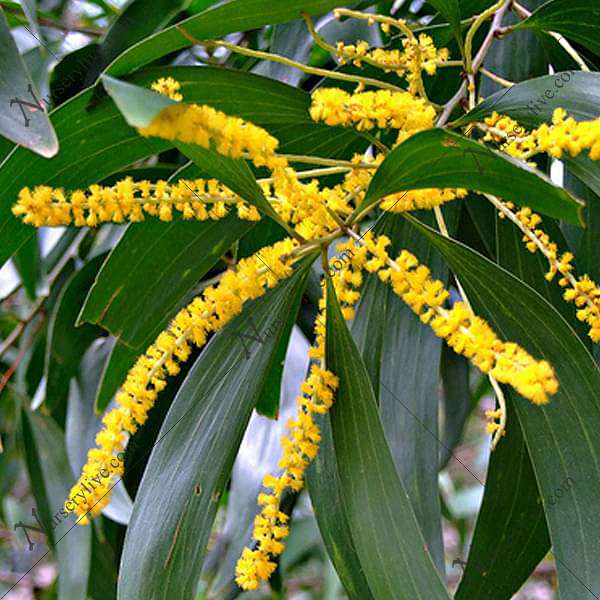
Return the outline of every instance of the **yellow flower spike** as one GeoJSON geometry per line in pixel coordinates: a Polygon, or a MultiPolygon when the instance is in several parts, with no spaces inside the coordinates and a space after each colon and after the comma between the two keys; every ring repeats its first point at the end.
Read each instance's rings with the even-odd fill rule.
{"type": "Polygon", "coordinates": [[[227,271],[221,278],[218,284],[206,288],[201,297],[196,298],[175,316],[166,330],[159,334],[155,341],[137,361],[129,372],[116,397],[117,406],[103,417],[103,428],[96,436],[97,447],[89,450],[86,464],[65,505],[66,510],[82,518],[81,523],[88,522],[86,515],[94,517],[110,502],[110,489],[113,478],[122,474],[122,460],[115,459],[124,449],[127,439],[145,422],[158,394],[166,385],[167,378],[178,373],[181,365],[189,356],[193,345],[200,347],[204,345],[210,333],[218,331],[240,312],[247,301],[260,297],[281,280],[291,275],[294,260],[293,251],[299,246],[297,241],[288,238],[239,261],[235,271],[227,271]],[[89,491],[82,502],[77,502],[75,496],[88,481],[92,477],[103,470],[110,474],[101,485],[89,491]]]}
{"type": "Polygon", "coordinates": [[[193,104],[175,104],[167,107],[158,113],[147,127],[138,129],[140,134],[147,137],[155,137],[195,144],[208,149],[212,144],[220,154],[234,158],[249,157],[256,167],[265,166],[272,170],[284,168],[288,165],[286,160],[275,155],[279,142],[265,130],[238,117],[229,116],[209,106],[193,104]]]}
{"type": "Polygon", "coordinates": [[[489,117],[485,119],[485,125],[489,128],[484,139],[496,141],[506,141],[501,148],[506,154],[525,160],[534,155],[544,153],[556,158],[561,158],[564,152],[575,157],[585,150],[589,151],[589,155],[592,160],[600,160],[600,117],[594,120],[577,122],[572,117],[568,117],[566,112],[562,107],[554,110],[552,124],[544,124],[528,133],[515,121],[508,117],[494,113],[489,117]]]}
{"type": "Polygon", "coordinates": [[[539,227],[543,219],[526,206],[514,212],[514,206],[504,202],[493,196],[485,194],[487,198],[498,210],[501,216],[510,220],[523,232],[523,241],[530,252],[541,252],[548,262],[549,269],[545,276],[548,281],[553,280],[558,272],[561,276],[558,282],[561,287],[566,288],[563,295],[564,300],[573,304],[579,309],[576,313],[577,319],[585,323],[590,327],[588,335],[596,343],[600,342],[600,286],[586,275],[576,277],[572,274],[574,255],[568,251],[560,254],[556,243],[552,242],[548,234],[539,227]]]}
{"type": "Polygon", "coordinates": [[[164,221],[171,221],[175,213],[180,213],[184,219],[217,220],[227,216],[230,207],[236,207],[239,218],[254,221],[260,219],[260,215],[254,206],[249,205],[233,192],[216,180],[180,180],[172,184],[161,180],[154,183],[144,180],[137,182],[128,177],[113,185],[105,187],[93,185],[84,191],[76,190],[69,192],[44,186],[37,186],[32,190],[25,186],[19,193],[18,199],[12,208],[13,215],[22,218],[24,223],[36,226],[61,226],[73,224],[77,226],[97,226],[106,222],[138,222],[144,220],[145,215],[157,216],[164,221]]]}
{"type": "Polygon", "coordinates": [[[165,78],[161,77],[151,85],[151,89],[170,98],[175,101],[179,101],[183,100],[183,96],[179,92],[181,85],[178,81],[171,77],[165,78]]]}
{"type": "MultiPolygon", "coordinates": [[[[429,270],[425,265],[421,265],[416,257],[404,249],[395,261],[387,257],[385,250],[389,240],[372,239],[368,241],[366,234],[363,242],[377,262],[376,266],[385,260],[388,268],[379,267],[378,275],[383,282],[390,283],[395,291],[424,322],[429,324],[435,333],[446,341],[456,352],[465,356],[484,373],[491,375],[499,382],[511,385],[524,397],[536,404],[547,404],[550,396],[558,392],[558,382],[551,366],[545,361],[537,361],[517,344],[500,340],[489,325],[482,319],[474,315],[463,302],[456,302],[451,309],[443,308],[449,294],[442,282],[433,279],[429,270]]],[[[362,240],[356,233],[349,231],[350,235],[358,242],[362,240]]]]}
{"type": "Polygon", "coordinates": [[[384,198],[380,205],[381,210],[397,213],[421,209],[430,209],[456,199],[464,199],[468,194],[467,190],[460,188],[456,189],[444,188],[431,188],[427,189],[413,190],[390,195],[384,198]]]}
{"type": "Polygon", "coordinates": [[[412,133],[433,127],[436,113],[434,108],[424,99],[416,98],[408,92],[399,92],[384,90],[361,92],[352,94],[337,88],[320,88],[313,93],[310,115],[314,121],[323,122],[330,126],[355,127],[360,131],[378,128],[383,129],[390,128],[412,133]]]}
{"type": "Polygon", "coordinates": [[[288,423],[289,434],[282,439],[283,452],[279,465],[283,470],[280,476],[267,475],[262,483],[270,493],[261,492],[258,497],[258,503],[262,508],[255,520],[253,533],[254,549],[246,547],[236,565],[236,582],[242,589],[249,590],[257,589],[261,581],[267,580],[276,568],[275,560],[284,550],[283,539],[288,535],[289,529],[286,525],[289,517],[278,508],[285,490],[299,491],[303,488],[305,470],[316,455],[320,438],[319,428],[313,418],[313,414],[326,412],[332,405],[334,393],[339,383],[335,375],[313,364],[308,377],[302,386],[303,396],[298,398],[298,414],[296,419],[291,419],[288,423]]]}

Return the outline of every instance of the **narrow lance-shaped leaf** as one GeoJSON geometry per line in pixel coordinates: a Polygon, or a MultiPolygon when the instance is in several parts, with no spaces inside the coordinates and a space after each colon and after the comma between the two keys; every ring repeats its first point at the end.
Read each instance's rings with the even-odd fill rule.
{"type": "Polygon", "coordinates": [[[600,418],[600,410],[596,401],[600,390],[600,373],[590,354],[572,329],[556,310],[534,290],[506,271],[460,243],[445,238],[419,223],[418,228],[439,248],[453,270],[460,278],[477,313],[487,319],[501,338],[518,342],[537,358],[545,359],[554,367],[560,387],[547,407],[535,406],[509,391],[514,401],[541,494],[557,566],[561,598],[586,598],[590,593],[600,595],[600,573],[597,567],[600,557],[600,526],[596,513],[600,497],[600,482],[596,476],[600,463],[600,431],[595,425],[600,418]]]}
{"type": "Polygon", "coordinates": [[[268,0],[231,0],[231,1],[193,16],[150,37],[130,48],[122,54],[108,67],[107,72],[114,76],[120,76],[151,62],[174,51],[191,46],[193,42],[181,33],[180,29],[185,30],[188,35],[198,39],[219,38],[234,32],[256,29],[268,24],[273,25],[301,18],[303,13],[310,15],[322,14],[344,3],[339,0],[279,0],[275,2],[268,0]]]}
{"type": "Polygon", "coordinates": [[[520,205],[524,197],[532,209],[576,224],[580,222],[583,203],[552,183],[545,175],[512,158],[491,149],[479,143],[442,129],[431,129],[414,135],[391,152],[379,167],[361,204],[355,211],[355,216],[370,208],[379,200],[388,195],[411,189],[458,187],[494,194],[520,205]]]}
{"type": "Polygon", "coordinates": [[[339,377],[339,386],[331,413],[331,424],[345,506],[357,554],[366,580],[374,598],[394,598],[406,600],[448,598],[447,592],[428,552],[405,489],[400,479],[386,440],[378,413],[376,401],[366,368],[342,316],[331,279],[327,279],[326,367],[339,377]]]}
{"type": "Polygon", "coordinates": [[[272,361],[284,332],[287,315],[297,312],[308,268],[314,257],[305,260],[291,277],[266,295],[247,306],[242,313],[213,338],[194,365],[170,408],[149,461],[137,495],[124,547],[119,587],[120,597],[194,598],[205,548],[217,508],[251,412],[261,394],[273,365],[272,361]],[[239,334],[251,335],[252,327],[259,331],[261,340],[248,347],[248,339],[243,344],[239,334]],[[160,527],[148,526],[159,521],[160,527]]]}

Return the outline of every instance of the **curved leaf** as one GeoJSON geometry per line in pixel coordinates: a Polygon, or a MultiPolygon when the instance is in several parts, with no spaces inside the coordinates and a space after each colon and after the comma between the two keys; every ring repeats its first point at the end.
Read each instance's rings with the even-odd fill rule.
{"type": "Polygon", "coordinates": [[[3,108],[0,114],[0,135],[4,136],[17,144],[21,145],[46,158],[54,156],[59,150],[57,137],[48,117],[43,103],[27,71],[7,24],[3,11],[0,8],[0,42],[2,49],[0,56],[0,102],[3,108]]]}
{"type": "Polygon", "coordinates": [[[544,358],[554,366],[561,387],[547,407],[535,406],[512,393],[539,487],[547,520],[559,577],[561,598],[587,598],[587,592],[600,595],[600,573],[597,568],[600,557],[600,525],[596,516],[596,509],[600,500],[600,480],[595,476],[600,464],[600,431],[595,425],[600,418],[600,409],[597,400],[600,389],[600,373],[590,354],[572,329],[556,310],[534,290],[506,271],[458,242],[444,238],[435,232],[411,219],[440,250],[454,271],[460,278],[477,313],[487,319],[502,338],[516,341],[538,358],[544,358]],[[565,482],[573,482],[565,491],[565,482]]]}
{"type": "Polygon", "coordinates": [[[297,311],[310,262],[308,258],[292,276],[266,295],[247,306],[243,312],[212,339],[191,370],[172,404],[153,450],[136,497],[132,518],[125,540],[119,586],[119,597],[193,598],[205,548],[217,508],[251,412],[263,389],[288,315],[297,311]],[[246,348],[237,337],[240,331],[251,328],[253,324],[264,335],[262,344],[256,344],[248,357],[246,348]],[[160,527],[148,527],[148,523],[160,523],[160,527]]]}
{"type": "Polygon", "coordinates": [[[374,598],[425,599],[448,598],[447,592],[428,552],[405,489],[399,477],[378,416],[376,401],[366,368],[342,316],[331,279],[327,278],[326,366],[339,377],[340,383],[330,415],[335,452],[337,457],[345,509],[352,527],[351,532],[364,575],[374,598]]]}
{"type": "Polygon", "coordinates": [[[125,74],[176,50],[190,47],[193,43],[177,29],[182,28],[190,35],[198,39],[219,38],[231,33],[259,28],[266,24],[274,25],[301,18],[302,14],[317,15],[344,4],[338,0],[279,0],[275,2],[268,0],[232,0],[221,5],[203,12],[149,37],[125,51],[105,70],[109,75],[118,76],[125,74]]]}
{"type": "Polygon", "coordinates": [[[81,327],[76,327],[77,316],[81,308],[84,297],[92,284],[105,257],[98,256],[72,275],[65,284],[51,314],[49,325],[45,365],[46,385],[46,393],[45,404],[51,410],[62,405],[68,394],[70,378],[76,375],[80,359],[90,345],[102,332],[99,328],[89,324],[85,324],[81,327]]]}
{"type": "MultiPolygon", "coordinates": [[[[430,552],[440,573],[444,571],[441,517],[438,489],[438,459],[440,448],[438,436],[439,376],[442,344],[440,339],[427,329],[399,297],[375,275],[368,276],[351,329],[370,376],[372,385],[379,402],[379,413],[388,444],[430,552]],[[425,373],[421,367],[429,365],[425,373]]],[[[430,266],[436,278],[447,280],[448,272],[437,250],[405,221],[401,215],[387,214],[379,222],[375,230],[379,234],[384,234],[393,241],[389,254],[396,256],[403,249],[409,250],[430,266]]],[[[430,213],[423,213],[424,219],[433,219],[430,213]]]]}
{"type": "Polygon", "coordinates": [[[550,122],[555,108],[562,107],[577,120],[592,120],[600,115],[600,72],[565,71],[549,75],[542,76],[518,83],[511,87],[492,94],[472,110],[453,123],[458,126],[482,120],[494,111],[511,116],[525,126],[534,127],[543,122],[550,122]]]}
{"type": "MultiPolygon", "coordinates": [[[[59,580],[59,598],[66,600],[78,600],[85,597],[90,569],[91,545],[91,528],[76,526],[73,519],[62,517],[63,504],[69,493],[73,476],[68,461],[64,444],[62,431],[51,418],[23,411],[21,424],[26,464],[30,479],[32,492],[36,500],[41,521],[48,539],[47,544],[53,551],[58,561],[61,576],[59,580]]],[[[37,527],[36,518],[32,517],[26,524],[37,527]]]]}
{"type": "Polygon", "coordinates": [[[600,6],[591,3],[587,0],[550,0],[534,11],[532,15],[517,25],[515,29],[535,29],[545,31],[551,31],[563,34],[571,39],[576,41],[596,53],[600,53],[600,6]]]}
{"type": "Polygon", "coordinates": [[[464,574],[455,596],[455,600],[469,600],[473,598],[484,598],[492,600],[505,600],[515,594],[550,548],[550,541],[534,472],[516,413],[511,403],[508,403],[508,432],[491,455],[486,478],[484,498],[478,516],[464,574]]]}
{"type": "MultiPolygon", "coordinates": [[[[600,74],[593,72],[566,71],[533,79],[517,84],[510,88],[492,95],[474,109],[456,121],[454,125],[462,125],[476,121],[481,121],[493,111],[510,116],[526,127],[537,127],[543,122],[551,122],[553,111],[558,107],[565,108],[569,114],[577,120],[594,120],[600,116],[600,74]]],[[[575,174],[600,195],[600,166],[597,161],[592,161],[586,151],[574,158],[565,153],[563,160],[575,174]]]]}
{"type": "Polygon", "coordinates": [[[518,161],[474,141],[441,129],[431,129],[414,135],[391,152],[379,167],[361,205],[356,209],[355,214],[363,212],[385,196],[405,190],[435,187],[461,187],[497,195],[520,204],[525,197],[531,209],[574,223],[580,223],[583,203],[552,183],[546,176],[518,161]]]}

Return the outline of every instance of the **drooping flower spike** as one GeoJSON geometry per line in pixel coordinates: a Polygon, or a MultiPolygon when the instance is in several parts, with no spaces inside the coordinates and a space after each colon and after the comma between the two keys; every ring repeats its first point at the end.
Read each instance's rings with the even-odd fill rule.
{"type": "Polygon", "coordinates": [[[493,196],[485,195],[498,210],[501,218],[507,218],[517,226],[523,234],[523,241],[530,252],[534,253],[539,251],[548,261],[549,269],[545,276],[548,281],[554,280],[556,275],[560,274],[558,284],[565,289],[563,297],[566,301],[574,303],[577,308],[576,316],[580,321],[584,322],[590,327],[588,335],[596,343],[600,342],[600,287],[587,274],[577,277],[573,274],[574,267],[572,263],[574,258],[573,254],[567,251],[560,254],[557,244],[551,240],[548,234],[541,228],[542,218],[528,207],[524,207],[516,211],[514,205],[509,202],[503,202],[493,196]]]}
{"type": "Polygon", "coordinates": [[[384,235],[366,245],[376,262],[378,274],[381,280],[391,284],[394,290],[420,318],[422,322],[430,325],[436,335],[443,338],[456,352],[465,356],[484,373],[490,374],[499,382],[511,385],[520,394],[534,403],[542,405],[549,402],[549,397],[558,391],[558,382],[551,366],[545,361],[537,361],[515,342],[502,342],[484,320],[474,315],[463,302],[455,302],[451,308],[443,307],[450,295],[442,282],[432,278],[429,268],[421,264],[414,255],[404,249],[394,261],[387,254],[386,247],[391,243],[384,235]]]}
{"type": "Polygon", "coordinates": [[[90,450],[79,480],[73,487],[65,504],[65,510],[76,514],[81,524],[86,524],[89,519],[97,515],[110,501],[113,478],[122,474],[122,460],[115,461],[118,454],[124,451],[127,440],[144,423],[159,394],[166,385],[168,377],[176,375],[180,370],[180,365],[189,359],[192,346],[201,347],[205,344],[209,335],[222,329],[230,320],[241,312],[246,302],[264,295],[268,289],[275,287],[279,281],[291,275],[293,263],[299,258],[297,241],[288,238],[270,247],[265,247],[252,256],[239,262],[235,270],[226,271],[221,277],[219,283],[204,290],[202,294],[177,313],[166,330],[161,333],[143,355],[138,358],[116,396],[117,407],[108,412],[103,418],[103,427],[96,437],[97,447],[90,450]],[[104,469],[111,473],[83,501],[75,503],[72,499],[80,490],[81,484],[104,469]],[[114,460],[117,466],[111,465],[114,460]]]}
{"type": "Polygon", "coordinates": [[[588,151],[591,160],[600,160],[600,118],[588,121],[577,121],[572,117],[568,117],[565,109],[559,108],[554,110],[551,124],[544,123],[529,133],[513,119],[495,112],[484,120],[486,132],[485,141],[504,142],[500,149],[512,156],[525,160],[537,154],[545,153],[560,160],[565,152],[571,156],[576,157],[584,151],[588,151]]]}

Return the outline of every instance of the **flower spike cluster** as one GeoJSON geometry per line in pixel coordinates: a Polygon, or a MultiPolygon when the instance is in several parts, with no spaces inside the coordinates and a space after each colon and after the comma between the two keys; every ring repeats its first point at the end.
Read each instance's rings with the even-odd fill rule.
{"type": "Polygon", "coordinates": [[[256,254],[240,261],[235,271],[225,271],[218,284],[205,289],[201,297],[197,297],[177,314],[166,329],[136,362],[128,374],[116,397],[117,406],[103,417],[103,427],[96,437],[97,447],[90,450],[79,480],[74,486],[69,496],[73,496],[88,478],[106,469],[110,474],[84,501],[69,508],[70,501],[65,502],[65,510],[76,513],[80,524],[86,524],[108,504],[111,496],[112,478],[122,474],[122,460],[114,460],[124,449],[128,438],[146,421],[159,393],[165,388],[168,377],[176,375],[180,370],[180,365],[188,359],[193,346],[201,347],[205,344],[210,333],[219,331],[234,317],[240,313],[246,302],[264,295],[267,290],[292,273],[292,252],[297,246],[297,242],[288,238],[260,251],[260,259],[256,254]],[[111,461],[117,462],[116,468],[111,461]]]}

